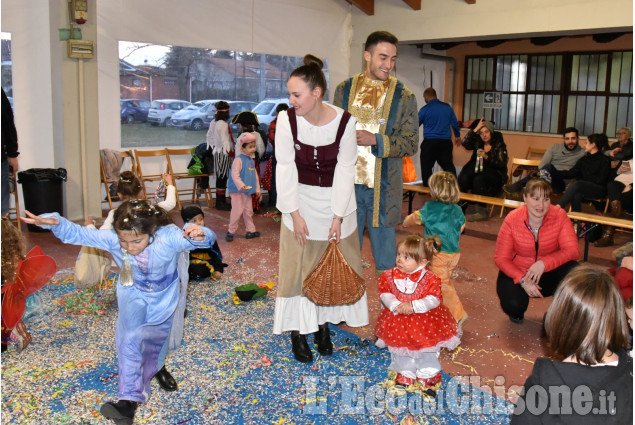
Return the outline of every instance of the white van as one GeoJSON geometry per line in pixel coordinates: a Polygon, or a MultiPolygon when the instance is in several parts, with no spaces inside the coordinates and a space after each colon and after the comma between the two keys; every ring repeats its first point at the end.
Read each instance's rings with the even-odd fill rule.
{"type": "Polygon", "coordinates": [[[266,99],[262,101],[252,110],[257,116],[262,128],[266,131],[269,125],[276,115],[276,106],[281,103],[285,103],[290,107],[288,100],[288,98],[276,98],[274,99],[266,99]]]}

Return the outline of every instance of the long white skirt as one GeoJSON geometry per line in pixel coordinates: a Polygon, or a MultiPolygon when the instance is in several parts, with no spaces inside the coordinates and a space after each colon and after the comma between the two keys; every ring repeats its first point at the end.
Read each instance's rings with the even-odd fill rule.
{"type": "MultiPolygon", "coordinates": [[[[368,326],[369,320],[366,292],[358,302],[352,304],[329,306],[318,306],[302,295],[302,284],[304,280],[317,264],[328,246],[329,241],[322,241],[308,240],[303,248],[298,245],[291,230],[282,223],[280,237],[280,265],[278,291],[275,306],[273,334],[280,334],[287,331],[299,331],[302,335],[318,331],[318,325],[329,323],[337,324],[343,322],[352,327],[368,326]]],[[[361,258],[357,232],[353,232],[350,236],[340,239],[339,247],[350,266],[362,277],[361,258]]]]}

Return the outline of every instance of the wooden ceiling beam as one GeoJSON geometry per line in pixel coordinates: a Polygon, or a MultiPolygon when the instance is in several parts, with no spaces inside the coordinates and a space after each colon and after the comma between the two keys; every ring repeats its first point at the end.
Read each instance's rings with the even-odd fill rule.
{"type": "Polygon", "coordinates": [[[349,0],[351,4],[355,6],[361,10],[363,12],[370,16],[374,15],[374,0],[349,0]]]}
{"type": "Polygon", "coordinates": [[[404,2],[414,10],[421,10],[421,0],[403,0],[404,2]]]}

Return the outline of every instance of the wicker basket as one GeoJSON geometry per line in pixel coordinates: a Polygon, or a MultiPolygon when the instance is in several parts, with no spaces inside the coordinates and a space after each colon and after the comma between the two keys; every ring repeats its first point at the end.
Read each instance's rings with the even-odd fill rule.
{"type": "Polygon", "coordinates": [[[357,302],[363,295],[366,289],[365,282],[363,278],[350,266],[334,241],[331,241],[317,265],[305,279],[303,283],[303,295],[317,305],[325,306],[351,304],[357,302]]]}

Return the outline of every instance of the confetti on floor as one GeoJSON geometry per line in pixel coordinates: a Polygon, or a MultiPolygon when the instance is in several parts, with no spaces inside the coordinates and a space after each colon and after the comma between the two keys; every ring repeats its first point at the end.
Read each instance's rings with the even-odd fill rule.
{"type": "MultiPolygon", "coordinates": [[[[247,282],[223,278],[217,281],[207,280],[190,283],[184,343],[178,351],[168,356],[166,365],[177,380],[180,389],[172,393],[162,391],[156,383],[152,384],[153,392],[148,402],[138,409],[135,424],[361,424],[507,424],[512,405],[445,374],[443,385],[436,400],[427,399],[419,392],[394,391],[388,384],[389,354],[369,341],[332,326],[331,336],[336,348],[333,356],[321,357],[314,348],[314,363],[302,364],[293,360],[288,335],[272,335],[274,298],[271,294],[253,301],[236,304],[232,301],[233,288],[247,282]]],[[[114,333],[117,310],[114,302],[102,305],[105,314],[67,314],[59,301],[77,295],[67,269],[58,273],[54,282],[39,293],[41,303],[47,306],[31,317],[27,325],[33,336],[33,342],[21,353],[10,350],[2,354],[2,424],[110,424],[99,413],[100,404],[116,398],[118,381],[114,333]]]]}

